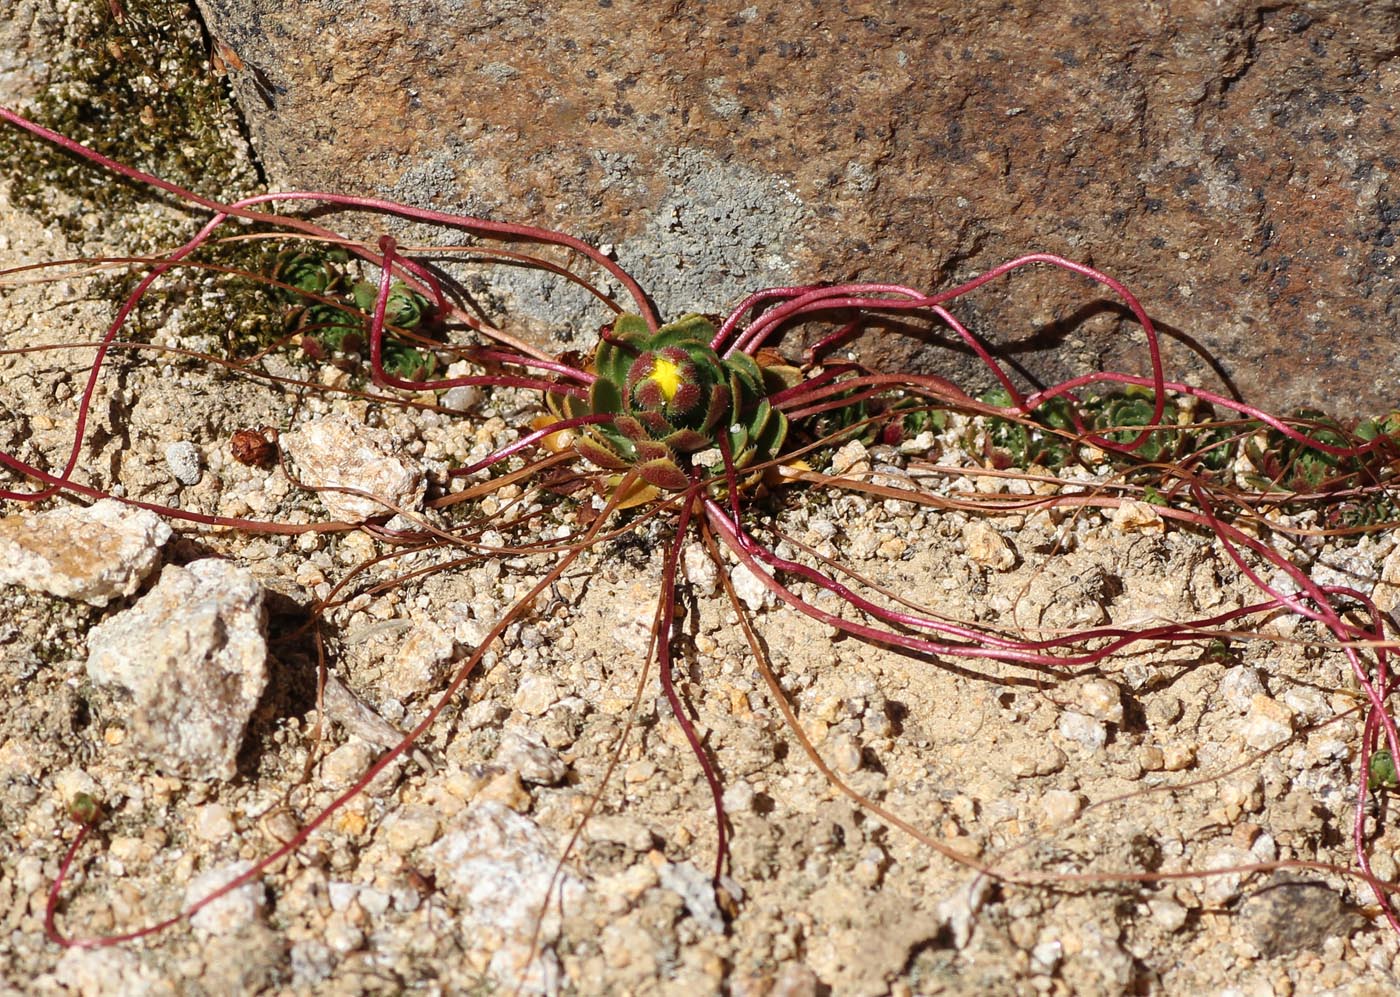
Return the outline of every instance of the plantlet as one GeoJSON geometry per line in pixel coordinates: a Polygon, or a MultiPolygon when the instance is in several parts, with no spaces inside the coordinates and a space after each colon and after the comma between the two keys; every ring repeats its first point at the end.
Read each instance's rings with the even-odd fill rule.
{"type": "MultiPolygon", "coordinates": [[[[348,356],[361,354],[368,342],[368,329],[377,294],[376,286],[366,281],[351,281],[342,268],[349,262],[349,254],[339,246],[322,251],[288,250],[279,255],[272,277],[288,286],[283,293],[290,304],[286,324],[299,334],[301,350],[311,359],[348,361],[348,356]]],[[[385,304],[383,324],[391,333],[383,338],[383,367],[393,376],[413,381],[429,377],[436,371],[437,360],[431,350],[411,344],[434,332],[435,310],[427,298],[397,280],[392,284],[385,304]]]]}
{"type": "MultiPolygon", "coordinates": [[[[1381,753],[1400,750],[1388,703],[1390,628],[1365,591],[1316,581],[1269,541],[1282,525],[1255,511],[1262,498],[1223,478],[1240,438],[1255,440],[1259,460],[1347,469],[1358,497],[1382,495],[1393,461],[1393,419],[1349,434],[1319,420],[1292,421],[1167,378],[1150,318],[1129,291],[1103,272],[1051,254],[1031,253],[935,293],[895,284],[807,285],[759,290],[717,321],[693,314],[663,322],[633,279],[599,251],[563,233],[331,193],[267,194],[223,204],[108,160],[3,108],[0,118],[130,180],[152,185],[210,214],[196,236],[147,267],[101,340],[79,399],[72,446],[59,467],[0,451],[14,482],[2,496],[27,502],[64,494],[90,499],[114,493],[116,482],[84,479],[83,445],[95,387],[128,316],[155,281],[195,262],[222,226],[243,218],[294,241],[269,278],[301,333],[327,353],[361,354],[368,367],[370,401],[387,409],[428,392],[471,386],[530,395],[542,415],[517,417],[511,438],[454,468],[424,511],[386,505],[364,528],[388,547],[315,599],[309,629],[351,600],[372,597],[431,571],[514,559],[534,566],[478,632],[444,689],[403,738],[250,869],[162,921],[90,938],[70,938],[57,923],[68,873],[95,817],[82,819],[49,896],[49,935],[60,944],[92,947],[149,936],[207,907],[296,851],[422,739],[503,646],[497,642],[541,617],[540,603],[604,541],[652,529],[661,559],[644,658],[655,666],[680,739],[694,755],[714,803],[714,885],[725,895],[729,841],[723,755],[687,710],[686,635],[680,625],[691,562],[709,563],[746,656],[736,671],[756,676],[795,741],[837,793],[928,850],[1012,887],[1197,878],[1297,865],[1334,868],[1307,860],[1232,864],[1228,869],[1065,871],[1063,862],[974,855],[956,837],[901,814],[858,778],[864,753],[846,743],[844,774],[824,757],[815,722],[840,728],[795,700],[772,664],[756,607],[778,603],[838,637],[1015,690],[1113,670],[1136,651],[1206,647],[1192,658],[1219,668],[1218,643],[1257,634],[1270,614],[1300,617],[1359,688],[1364,712],[1356,772],[1358,808],[1388,777],[1381,753]],[[994,615],[941,612],[918,584],[875,580],[836,546],[837,530],[810,543],[787,518],[802,491],[878,512],[892,506],[927,518],[952,511],[971,516],[1139,512],[1150,503],[1158,525],[1209,536],[1221,563],[1254,588],[1250,599],[1166,616],[1018,626],[994,615]],[[293,213],[275,213],[276,203],[372,210],[532,248],[470,247],[471,256],[554,271],[588,288],[596,270],[610,274],[630,301],[595,295],[610,314],[588,359],[554,356],[453,305],[445,277],[383,238],[373,245],[355,242],[293,213]],[[1055,268],[1118,294],[1137,321],[1152,360],[1149,375],[1099,371],[1026,394],[948,307],[981,286],[1032,266],[1055,268]],[[836,337],[822,338],[799,364],[779,352],[783,334],[800,326],[846,321],[852,311],[863,316],[916,314],[937,318],[975,352],[999,387],[978,397],[942,378],[871,370],[828,355],[836,337]],[[881,454],[919,434],[957,425],[973,454],[967,462],[941,466],[930,454],[881,454]],[[404,365],[403,355],[439,351],[475,372],[436,379],[428,361],[404,365]],[[867,459],[838,469],[819,457],[852,443],[867,459]],[[967,475],[1026,486],[979,492],[949,483],[967,475]],[[377,278],[353,283],[345,269],[352,258],[378,271],[377,278]],[[417,331],[441,321],[444,338],[431,350],[417,331]],[[1100,475],[1093,488],[1066,473],[1072,463],[1100,475]],[[540,246],[578,254],[567,268],[540,246]],[[387,579],[370,573],[392,562],[404,566],[387,579]],[[306,251],[303,240],[344,249],[306,251]]],[[[174,520],[246,532],[347,532],[344,521],[293,522],[282,508],[255,519],[136,500],[174,520]]],[[[1353,830],[1360,880],[1376,888],[1383,915],[1400,931],[1383,884],[1370,872],[1364,822],[1353,830]]],[[[890,712],[855,710],[863,732],[889,730],[890,712]]],[[[243,463],[269,462],[256,440],[239,436],[243,463]]],[[[948,808],[944,828],[974,819],[975,806],[948,808]]],[[[967,572],[966,588],[988,584],[986,574],[967,572]]],[[[951,580],[967,558],[940,566],[951,580]]],[[[897,563],[902,536],[883,546],[897,563]]]]}
{"type": "Polygon", "coordinates": [[[1371,756],[1368,780],[1370,788],[1374,790],[1383,788],[1388,789],[1400,788],[1400,776],[1398,776],[1394,758],[1388,749],[1379,749],[1371,756]]]}

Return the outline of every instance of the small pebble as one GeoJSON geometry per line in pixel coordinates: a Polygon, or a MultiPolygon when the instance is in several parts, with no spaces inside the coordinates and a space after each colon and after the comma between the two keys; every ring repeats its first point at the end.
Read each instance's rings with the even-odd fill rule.
{"type": "Polygon", "coordinates": [[[1253,697],[1264,692],[1264,688],[1256,670],[1250,667],[1238,666],[1227,671],[1219,684],[1219,694],[1236,712],[1245,713],[1251,708],[1253,697]]]}
{"type": "Polygon", "coordinates": [[[600,815],[592,817],[584,827],[584,833],[588,840],[606,842],[620,845],[638,853],[645,853],[651,850],[653,843],[653,835],[650,829],[642,822],[625,814],[616,815],[600,815]]]}
{"type": "Polygon", "coordinates": [[[1031,967],[1034,972],[1046,974],[1053,973],[1063,957],[1063,944],[1058,940],[1048,940],[1035,945],[1031,951],[1031,967]]]}
{"type": "Polygon", "coordinates": [[[559,700],[560,696],[557,684],[553,679],[546,676],[534,674],[525,674],[520,679],[514,699],[515,708],[526,715],[536,717],[545,715],[559,700]]]}
{"type": "Polygon", "coordinates": [[[499,774],[481,787],[476,797],[477,801],[491,801],[505,806],[516,812],[528,811],[532,802],[531,797],[522,784],[519,773],[513,770],[499,774]]]}
{"type": "Polygon", "coordinates": [[[403,638],[386,668],[381,682],[384,688],[396,695],[410,696],[432,688],[445,676],[457,647],[453,634],[435,622],[427,621],[415,625],[403,638]]]}
{"type": "MultiPolygon", "coordinates": [[[[1210,906],[1222,906],[1232,901],[1239,894],[1243,874],[1233,872],[1213,875],[1205,878],[1200,889],[1200,894],[1204,903],[1210,906]]],[[[1204,868],[1217,870],[1252,864],[1256,861],[1254,856],[1246,850],[1233,845],[1218,847],[1205,861],[1204,868]]]]}
{"type": "Polygon", "coordinates": [[[1077,817],[1082,808],[1082,799],[1078,793],[1065,790],[1050,790],[1043,795],[1040,802],[1046,826],[1052,828],[1064,826],[1077,817]]]}
{"type": "Polygon", "coordinates": [[[757,575],[745,565],[737,564],[730,570],[731,581],[739,598],[751,612],[756,612],[776,602],[776,597],[759,579],[757,575]]]}
{"type": "Polygon", "coordinates": [[[1022,748],[1012,755],[1010,762],[1010,771],[1015,777],[1022,778],[1050,775],[1063,769],[1068,760],[1064,751],[1052,744],[1041,742],[1032,748],[1022,748]]]}
{"type": "Polygon", "coordinates": [[[358,885],[347,881],[332,881],[327,884],[327,896],[332,910],[336,912],[344,912],[348,910],[351,904],[355,899],[359,889],[358,885]]]}
{"type": "Polygon", "coordinates": [[[1105,724],[1094,718],[1075,711],[1068,711],[1060,715],[1057,728],[1061,736],[1082,746],[1092,752],[1100,751],[1105,746],[1107,739],[1107,730],[1105,724]]]}
{"type": "Polygon", "coordinates": [[[340,960],[323,941],[313,939],[295,943],[290,949],[290,961],[294,982],[301,984],[310,984],[322,981],[329,977],[340,960]]]}
{"type": "Polygon", "coordinates": [[[1006,571],[1016,564],[1016,554],[1010,542],[986,521],[979,519],[972,519],[964,527],[962,533],[965,552],[969,560],[981,566],[997,571],[1006,571]]]}
{"type": "Polygon", "coordinates": [[[718,568],[713,559],[702,545],[693,543],[686,546],[683,555],[683,567],[686,578],[698,596],[707,597],[714,594],[718,585],[718,568]]]}
{"type": "Polygon", "coordinates": [[[1099,678],[1093,678],[1076,683],[1062,693],[1075,705],[1076,710],[1092,718],[1106,723],[1121,724],[1123,720],[1122,690],[1114,682],[1099,678]]]}
{"type": "Polygon", "coordinates": [[[191,442],[182,440],[169,444],[165,449],[164,454],[167,466],[176,480],[184,485],[191,486],[198,483],[202,475],[202,462],[200,452],[191,442]]]}
{"type": "Polygon", "coordinates": [[[302,482],[312,487],[349,488],[366,494],[359,495],[338,491],[322,491],[318,494],[331,516],[349,522],[359,522],[375,517],[392,515],[396,509],[415,510],[424,496],[425,473],[416,460],[403,455],[402,451],[384,430],[366,426],[344,415],[308,422],[281,437],[283,447],[296,460],[302,482]]]}
{"type": "Polygon", "coordinates": [[[1162,749],[1154,745],[1144,745],[1139,748],[1137,759],[1139,766],[1145,771],[1162,771],[1165,767],[1165,757],[1162,749]]]}
{"type": "Polygon", "coordinates": [[[844,730],[829,737],[825,743],[823,752],[829,764],[837,771],[844,774],[850,774],[859,770],[862,763],[862,750],[859,740],[853,735],[844,730]]]}
{"type": "Polygon", "coordinates": [[[1326,696],[1319,690],[1306,687],[1290,687],[1283,692],[1280,699],[1306,722],[1312,723],[1331,718],[1333,712],[1326,696]]]}
{"type": "Polygon", "coordinates": [[[1241,732],[1246,744],[1258,751],[1278,746],[1292,736],[1294,713],[1287,705],[1266,695],[1260,694],[1253,697],[1249,713],[1241,727],[1241,732]]]}
{"type": "Polygon", "coordinates": [[[731,814],[737,814],[747,812],[754,808],[757,796],[752,786],[748,782],[739,780],[726,787],[723,797],[723,803],[725,811],[731,814]]]}
{"type": "Polygon", "coordinates": [[[656,865],[661,886],[680,895],[687,911],[699,926],[714,934],[722,934],[724,930],[724,920],[718,908],[710,875],[700,870],[690,862],[671,863],[662,859],[656,865]]]}
{"type": "Polygon", "coordinates": [[[1166,898],[1156,898],[1148,901],[1148,908],[1153,922],[1168,932],[1174,932],[1179,930],[1185,925],[1188,915],[1187,908],[1173,900],[1166,898]]]}
{"type": "Polygon", "coordinates": [[[831,459],[831,473],[835,475],[849,475],[858,476],[869,472],[872,467],[868,451],[864,444],[857,440],[849,442],[838,449],[831,459]]]}
{"type": "Polygon", "coordinates": [[[429,846],[437,837],[440,823],[436,814],[431,808],[419,805],[407,804],[386,816],[380,826],[379,833],[390,850],[401,855],[406,854],[417,848],[429,846]]]}
{"type": "Polygon", "coordinates": [[[464,412],[477,408],[483,396],[482,388],[475,385],[459,385],[448,389],[441,394],[440,403],[443,407],[464,412]]]}
{"type": "Polygon", "coordinates": [[[330,752],[323,760],[320,771],[322,783],[328,788],[335,790],[346,789],[362,776],[372,763],[377,752],[376,746],[358,738],[354,738],[330,752]]]}
{"type": "Polygon", "coordinates": [[[955,887],[951,893],[938,903],[935,910],[936,916],[947,927],[954,950],[965,948],[970,939],[977,914],[992,891],[992,882],[989,877],[978,874],[965,883],[955,887]]]}
{"type": "MultiPolygon", "coordinates": [[[[189,920],[197,930],[213,935],[227,935],[254,921],[262,915],[265,904],[265,892],[262,883],[255,878],[201,908],[189,920]]],[[[190,880],[185,893],[185,905],[189,906],[203,899],[219,888],[252,868],[251,861],[242,860],[210,870],[190,880]]]]}
{"type": "Polygon", "coordinates": [[[621,902],[609,905],[616,910],[624,910],[632,904],[648,890],[658,885],[659,877],[655,866],[649,862],[637,862],[618,873],[598,878],[596,882],[597,893],[606,901],[612,897],[621,902]]]}
{"type": "Polygon", "coordinates": [[[1191,767],[1195,764],[1196,756],[1196,749],[1194,745],[1178,744],[1170,744],[1162,747],[1163,763],[1163,769],[1170,772],[1181,771],[1191,767]]]}
{"type": "Polygon", "coordinates": [[[365,936],[363,930],[350,922],[346,915],[338,912],[327,918],[322,929],[322,937],[331,950],[344,955],[362,947],[365,941],[365,936]]]}
{"type": "Polygon", "coordinates": [[[228,840],[235,832],[235,826],[228,808],[222,804],[212,803],[201,807],[196,810],[193,829],[195,835],[204,841],[217,842],[228,840]]]}
{"type": "Polygon", "coordinates": [[[1393,881],[1400,872],[1400,867],[1390,853],[1382,851],[1374,853],[1371,857],[1372,873],[1381,879],[1389,881],[1393,881]]]}
{"type": "Polygon", "coordinates": [[[356,898],[361,909],[372,918],[378,918],[385,914],[389,907],[391,900],[390,894],[372,886],[362,886],[358,892],[356,898]]]}
{"type": "Polygon", "coordinates": [[[504,731],[494,763],[504,768],[516,771],[523,782],[546,786],[556,785],[563,781],[568,771],[568,766],[557,752],[545,745],[540,737],[532,733],[516,729],[504,731]]]}
{"type": "Polygon", "coordinates": [[[1147,533],[1164,533],[1165,526],[1162,518],[1156,507],[1148,503],[1134,500],[1124,500],[1113,512],[1111,522],[1114,528],[1126,533],[1140,532],[1147,533]]]}

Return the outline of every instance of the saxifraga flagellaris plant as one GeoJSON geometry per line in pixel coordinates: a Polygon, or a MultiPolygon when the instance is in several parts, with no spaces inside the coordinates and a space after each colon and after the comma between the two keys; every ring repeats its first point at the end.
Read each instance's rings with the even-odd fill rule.
{"type": "MultiPolygon", "coordinates": [[[[503,552],[485,537],[487,517],[452,518],[456,506],[528,485],[574,510],[561,532],[520,543],[507,552],[549,558],[548,567],[491,625],[420,720],[332,802],[246,871],[165,919],[95,937],[74,937],[59,927],[66,881],[85,840],[107,807],[89,796],[71,803],[75,833],[48,896],[46,932],[60,946],[99,947],[148,937],[187,918],[286,859],[419,741],[469,684],[491,646],[600,541],[655,526],[663,561],[648,658],[714,800],[716,887],[724,883],[729,851],[722,755],[710,752],[676,684],[683,566],[692,547],[711,559],[753,665],[797,744],[838,792],[916,842],[993,880],[1032,889],[1053,884],[1152,883],[1298,867],[1338,873],[1335,865],[1303,858],[1238,863],[1209,869],[1080,871],[981,859],[853,785],[822,756],[773,668],[749,604],[730,580],[741,568],[764,595],[842,636],[937,665],[1025,669],[1047,683],[1086,672],[1110,674],[1116,660],[1146,648],[1207,645],[1258,635],[1259,621],[1281,615],[1301,618],[1326,636],[1318,643],[1345,661],[1364,717],[1355,762],[1354,877],[1372,887],[1380,914],[1400,933],[1388,886],[1372,873],[1366,815],[1375,793],[1391,788],[1399,738],[1388,705],[1390,628],[1366,591],[1315,580],[1270,539],[1310,529],[1269,517],[1269,509],[1308,504],[1312,489],[1336,484],[1350,501],[1389,501],[1396,422],[1387,416],[1352,431],[1314,419],[1292,420],[1166,377],[1152,320],[1126,287],[1093,268],[1044,252],[1016,258],[948,289],[930,293],[891,282],[760,289],[717,320],[693,314],[662,322],[638,284],[615,262],[577,238],[544,229],[323,192],[273,192],[223,204],[115,162],[1,107],[0,118],[105,170],[170,194],[210,217],[183,246],[150,260],[93,352],[67,456],[56,468],[0,451],[14,482],[0,493],[9,502],[116,497],[190,526],[258,533],[343,532],[361,528],[406,553],[457,548],[464,562],[503,552]],[[541,413],[511,441],[451,472],[468,486],[442,495],[426,512],[389,507],[366,525],[229,516],[122,497],[81,464],[93,394],[113,349],[140,349],[119,339],[129,317],[157,280],[193,268],[224,226],[254,222],[261,238],[289,244],[270,274],[242,274],[304,301],[293,323],[321,349],[364,355],[376,402],[469,386],[531,393],[541,413]],[[1072,518],[1097,510],[1207,534],[1258,594],[1254,601],[1187,619],[1088,624],[1033,634],[1013,624],[946,618],[783,531],[772,515],[800,491],[978,514],[1052,512],[1072,518]],[[1119,296],[1146,339],[1152,366],[1147,375],[1100,371],[1027,393],[947,307],[978,288],[1028,266],[1054,266],[1119,296]],[[377,212],[501,242],[561,248],[586,261],[570,266],[489,240],[448,252],[547,270],[587,288],[612,312],[590,357],[554,356],[490,324],[455,301],[450,280],[387,237],[366,245],[292,212],[298,205],[377,212]],[[834,354],[869,318],[920,316],[943,324],[982,362],[999,387],[981,401],[944,378],[873,370],[834,354]],[[832,462],[832,451],[851,445],[906,447],[914,474],[883,476],[832,462]],[[941,467],[915,439],[946,427],[991,467],[941,467]],[[314,258],[315,251],[345,253],[379,273],[353,291],[314,258]],[[982,474],[1023,483],[1020,492],[934,488],[926,482],[982,474]],[[847,323],[810,346],[800,364],[779,352],[785,332],[847,323]],[[597,270],[614,279],[631,301],[621,306],[590,283],[597,270]],[[434,379],[438,362],[471,364],[479,372],[434,379]],[[425,336],[419,326],[453,330],[467,341],[425,336]]],[[[312,606],[312,618],[343,601],[338,588],[312,606]]]]}
{"type": "Polygon", "coordinates": [[[574,449],[599,467],[623,473],[635,469],[636,484],[623,499],[622,507],[640,504],[664,491],[686,491],[692,483],[693,455],[723,445],[728,455],[727,466],[737,471],[776,460],[787,435],[787,418],[769,402],[769,395],[800,382],[799,370],[761,356],[767,367],[741,351],[722,357],[714,349],[715,327],[701,315],[688,315],[653,332],[638,315],[624,314],[602,331],[592,370],[595,377],[586,397],[550,394],[547,400],[558,419],[579,421],[582,431],[573,442],[574,449]],[[599,415],[611,419],[583,422],[599,415]]]}

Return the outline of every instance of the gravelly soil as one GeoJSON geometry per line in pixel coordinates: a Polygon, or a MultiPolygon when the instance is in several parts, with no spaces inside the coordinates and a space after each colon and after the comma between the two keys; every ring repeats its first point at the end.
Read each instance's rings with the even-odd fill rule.
{"type": "MultiPolygon", "coordinates": [[[[539,952],[526,984],[576,993],[1240,993],[1393,992],[1400,948],[1355,882],[1337,875],[1259,874],[1136,884],[1021,886],[982,879],[852,804],[806,759],[767,692],[733,614],[696,556],[682,629],[682,694],[723,776],[733,835],[731,920],[704,890],[716,845],[709,791],[644,662],[666,535],[663,524],[589,550],[488,655],[449,714],[424,736],[423,761],[400,764],[248,894],[201,921],[126,947],[66,952],[43,940],[44,896],[75,828],[63,816],[73,788],[93,788],[108,811],[64,908],[63,924],[80,935],[126,930],[177,910],[197,878],[264,855],[352,781],[376,753],[373,724],[317,726],[314,647],[297,630],[310,603],[384,547],[366,534],[289,538],[183,528],[164,554],[167,564],[217,555],[247,566],[269,591],[273,683],[253,718],[235,779],[171,778],[124,745],[123,702],[86,680],[86,633],[112,612],[14,587],[0,591],[4,707],[0,727],[0,975],[16,993],[509,992],[538,925],[539,952]],[[565,865],[563,915],[532,903],[597,795],[597,808],[565,865]],[[640,687],[635,723],[620,751],[613,749],[640,687]]],[[[1322,636],[1281,617],[1216,659],[1197,644],[1124,653],[1093,674],[1054,677],[991,663],[916,661],[846,639],[753,592],[759,631],[808,736],[848,783],[955,850],[1008,871],[1165,872],[1296,857],[1349,865],[1357,702],[1340,654],[1307,642],[1322,636]]],[[[1210,538],[1173,527],[1159,533],[1089,515],[972,517],[834,490],[781,493],[770,506],[778,529],[952,619],[1047,629],[1191,617],[1257,597],[1210,538]]],[[[165,353],[117,353],[102,381],[81,457],[89,480],[147,501],[290,521],[324,518],[318,499],[271,472],[235,463],[226,442],[237,427],[281,426],[335,410],[383,427],[435,474],[510,437],[531,403],[523,393],[488,394],[465,420],[315,392],[296,395],[165,353]],[[180,485],[163,456],[175,440],[192,442],[206,463],[198,485],[180,485]]],[[[545,557],[499,556],[421,576],[323,615],[331,671],[382,720],[405,730],[427,709],[452,667],[548,566],[545,557]]],[[[89,351],[74,348],[0,358],[0,446],[61,463],[89,351]]],[[[91,342],[111,312],[96,280],[78,277],[0,291],[3,346],[91,342]]],[[[1395,542],[1387,536],[1296,550],[1296,560],[1373,589],[1395,542]]],[[[88,253],[1,202],[2,265],[88,253]]],[[[178,303],[156,321],[159,342],[211,349],[218,331],[191,327],[178,303]]],[[[542,508],[520,528],[486,540],[506,546],[570,523],[566,511],[542,508]]],[[[1372,844],[1377,873],[1393,877],[1393,830],[1372,844]]],[[[878,454],[894,477],[920,467],[909,455],[878,454]]],[[[359,591],[396,570],[384,564],[355,579],[359,591]]],[[[334,369],[276,368],[335,382],[334,369]]],[[[422,568],[449,555],[425,554],[397,568],[422,568]]]]}

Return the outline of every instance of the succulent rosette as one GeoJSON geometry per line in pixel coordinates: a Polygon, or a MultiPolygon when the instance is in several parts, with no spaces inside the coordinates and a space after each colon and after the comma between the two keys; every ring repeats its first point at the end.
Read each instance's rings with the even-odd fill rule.
{"type": "Polygon", "coordinates": [[[720,437],[726,437],[735,467],[741,468],[775,458],[787,433],[787,419],[766,400],[768,392],[790,382],[796,370],[778,365],[763,367],[746,353],[721,358],[710,345],[716,329],[704,316],[689,314],[652,332],[641,317],[625,313],[602,331],[592,368],[597,377],[586,399],[555,395],[550,401],[557,414],[566,418],[605,413],[616,417],[610,422],[587,426],[574,440],[575,448],[594,463],[611,470],[635,469],[644,484],[666,491],[684,490],[690,483],[690,455],[719,446],[720,437]]]}

